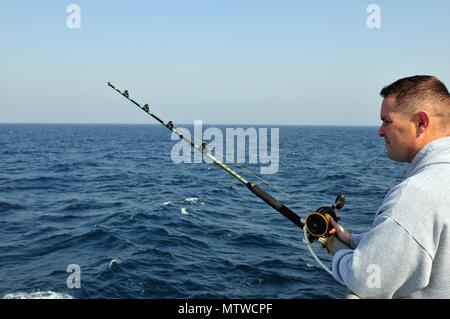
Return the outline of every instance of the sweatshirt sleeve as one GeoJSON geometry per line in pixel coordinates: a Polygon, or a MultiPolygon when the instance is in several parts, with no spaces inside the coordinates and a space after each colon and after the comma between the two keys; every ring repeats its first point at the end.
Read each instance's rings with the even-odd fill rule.
{"type": "Polygon", "coordinates": [[[432,264],[432,258],[408,233],[405,229],[389,216],[362,236],[355,250],[342,250],[337,252],[332,261],[332,269],[335,279],[361,298],[400,298],[408,295],[427,286],[429,281],[432,264]]]}

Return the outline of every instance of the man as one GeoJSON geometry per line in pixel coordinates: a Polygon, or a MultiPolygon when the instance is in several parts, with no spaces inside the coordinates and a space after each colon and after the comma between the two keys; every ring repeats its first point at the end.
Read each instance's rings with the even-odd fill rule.
{"type": "Polygon", "coordinates": [[[382,122],[378,135],[384,138],[388,157],[393,160],[410,163],[405,181],[390,190],[376,214],[371,230],[362,234],[351,234],[338,224],[333,222],[334,234],[326,246],[334,254],[332,268],[335,279],[346,286],[352,293],[361,298],[450,298],[450,95],[444,84],[433,76],[414,76],[401,79],[382,89],[380,94],[383,98],[380,115],[382,122]],[[353,249],[342,249],[341,241],[353,249]]]}

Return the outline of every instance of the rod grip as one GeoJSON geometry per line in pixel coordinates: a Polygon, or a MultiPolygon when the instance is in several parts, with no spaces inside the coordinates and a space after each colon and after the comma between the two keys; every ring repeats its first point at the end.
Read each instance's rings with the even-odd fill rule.
{"type": "Polygon", "coordinates": [[[257,185],[253,183],[248,182],[246,185],[249,190],[260,198],[265,202],[271,206],[285,217],[298,226],[298,227],[303,229],[304,225],[301,220],[300,216],[298,215],[279,201],[266,192],[257,185]]]}

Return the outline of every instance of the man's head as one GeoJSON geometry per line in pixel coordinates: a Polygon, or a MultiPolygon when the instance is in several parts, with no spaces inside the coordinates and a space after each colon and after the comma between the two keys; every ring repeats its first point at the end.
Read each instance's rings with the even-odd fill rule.
{"type": "Polygon", "coordinates": [[[450,95],[444,84],[435,77],[431,76],[415,76],[401,79],[383,88],[380,93],[384,99],[381,108],[380,116],[382,121],[378,134],[385,139],[388,156],[390,159],[401,162],[411,162],[419,151],[426,145],[432,141],[441,137],[450,136],[450,95]]]}

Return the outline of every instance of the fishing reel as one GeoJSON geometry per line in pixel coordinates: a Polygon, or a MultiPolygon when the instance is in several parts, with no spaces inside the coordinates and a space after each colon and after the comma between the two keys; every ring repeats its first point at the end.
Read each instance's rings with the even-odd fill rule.
{"type": "Polygon", "coordinates": [[[319,207],[316,211],[310,212],[307,216],[305,220],[305,228],[308,234],[308,240],[311,242],[320,238],[329,237],[329,233],[333,228],[330,221],[332,219],[338,223],[339,217],[337,214],[337,210],[341,210],[345,204],[345,198],[343,194],[337,196],[334,204],[329,207],[319,207]]]}

